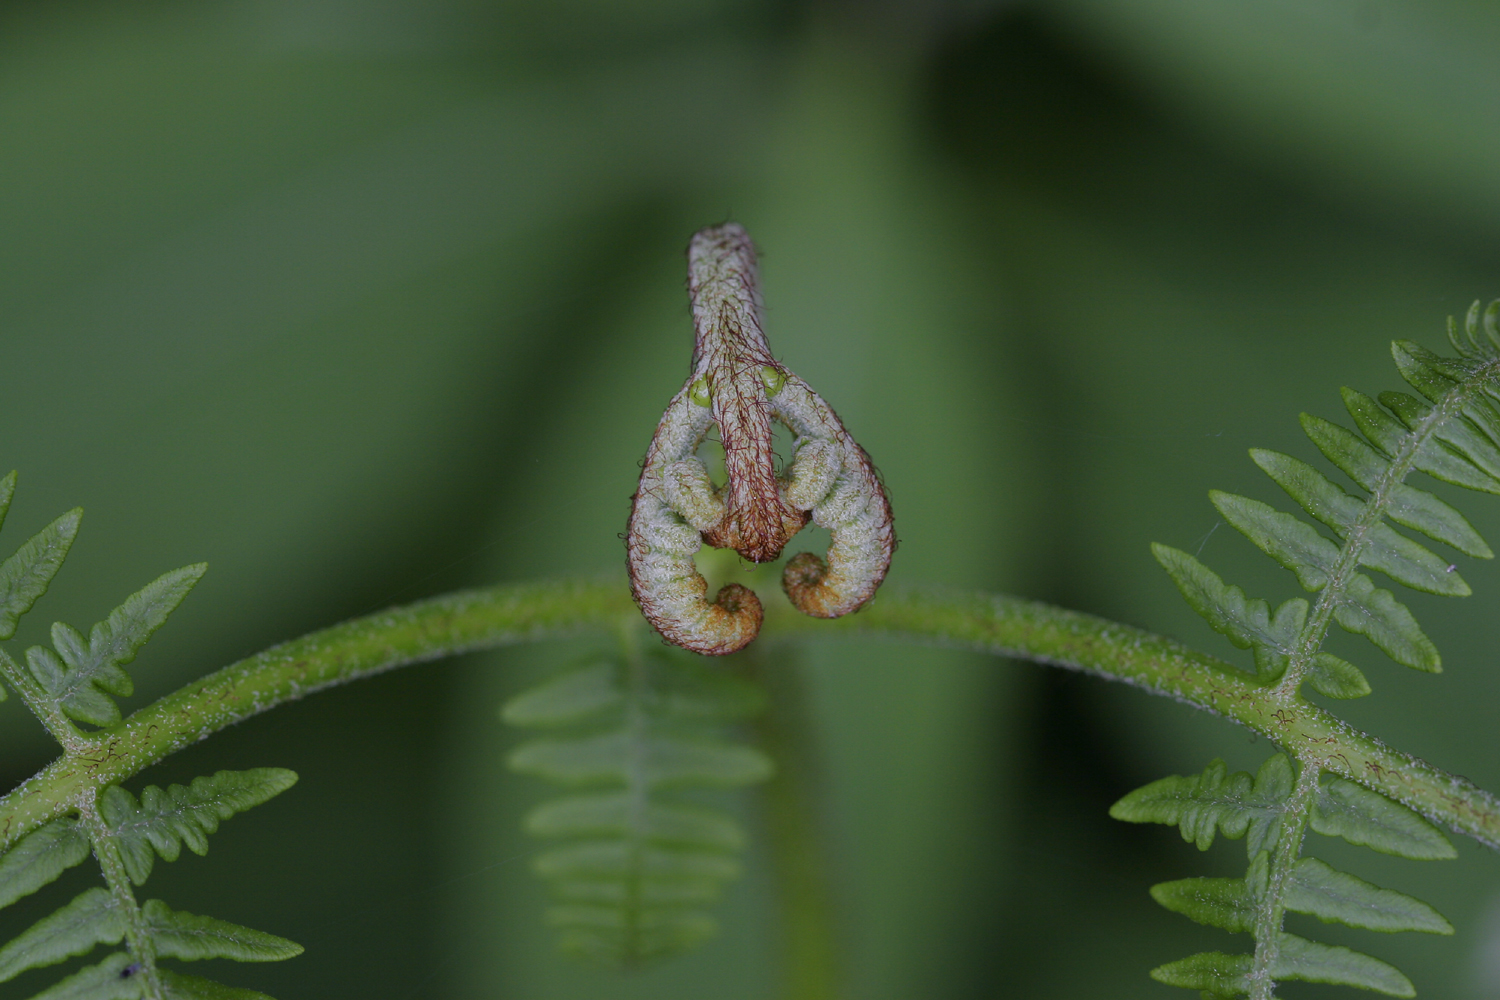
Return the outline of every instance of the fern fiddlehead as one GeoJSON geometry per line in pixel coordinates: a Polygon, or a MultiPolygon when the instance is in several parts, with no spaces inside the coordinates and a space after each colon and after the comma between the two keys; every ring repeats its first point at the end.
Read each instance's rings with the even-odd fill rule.
{"type": "MultiPolygon", "coordinates": [[[[1157,544],[1153,551],[1191,606],[1234,645],[1253,650],[1257,684],[1283,712],[1300,710],[1302,682],[1331,698],[1360,697],[1371,690],[1362,670],[1321,649],[1332,623],[1366,638],[1400,665],[1433,673],[1440,669],[1439,655],[1408,609],[1359,569],[1374,569],[1417,590],[1456,597],[1471,593],[1453,564],[1387,524],[1387,518],[1474,557],[1494,555],[1463,515],[1438,497],[1404,483],[1413,470],[1481,492],[1500,494],[1500,301],[1482,314],[1476,302],[1461,326],[1449,320],[1449,339],[1459,357],[1446,359],[1404,340],[1391,347],[1399,372],[1419,396],[1385,392],[1375,399],[1345,388],[1345,407],[1364,436],[1305,413],[1301,424],[1316,447],[1367,495],[1353,496],[1308,464],[1284,454],[1254,448],[1250,456],[1303,510],[1332,531],[1337,541],[1260,501],[1215,491],[1210,497],[1224,519],[1318,595],[1314,604],[1296,597],[1275,608],[1229,585],[1188,553],[1157,544]]],[[[1301,854],[1308,828],[1411,858],[1452,857],[1451,847],[1414,812],[1323,773],[1325,760],[1293,748],[1297,763],[1278,753],[1257,774],[1226,777],[1219,761],[1197,778],[1167,778],[1125,796],[1111,811],[1119,819],[1179,824],[1184,837],[1207,849],[1217,828],[1229,837],[1246,836],[1251,868],[1244,880],[1192,879],[1156,886],[1152,893],[1164,906],[1206,924],[1255,937],[1254,955],[1200,954],[1152,970],[1154,978],[1213,996],[1270,1000],[1278,980],[1297,979],[1357,986],[1397,996],[1415,996],[1414,986],[1398,970],[1369,956],[1308,941],[1281,930],[1288,909],[1375,930],[1452,933],[1450,924],[1424,903],[1360,880],[1301,854]]]]}
{"type": "Polygon", "coordinates": [[[756,595],[738,583],[724,586],[712,602],[706,600],[707,584],[692,559],[703,543],[733,550],[752,562],[770,562],[809,520],[831,531],[827,562],[811,553],[798,554],[784,569],[783,586],[791,602],[805,614],[832,619],[857,610],[872,598],[887,570],[895,542],[890,507],[872,463],[830,407],[808,385],[772,357],[763,331],[754,246],[742,227],[731,223],[697,232],[689,247],[689,287],[696,335],[691,375],[666,408],[646,456],[627,530],[628,565],[634,597],[648,620],[667,641],[702,654],[721,655],[741,649],[757,636],[764,613],[756,595]],[[724,450],[727,482],[717,489],[695,452],[712,426],[718,427],[724,450]],[[776,474],[772,421],[781,421],[794,432],[793,458],[782,476],[776,474]]]}

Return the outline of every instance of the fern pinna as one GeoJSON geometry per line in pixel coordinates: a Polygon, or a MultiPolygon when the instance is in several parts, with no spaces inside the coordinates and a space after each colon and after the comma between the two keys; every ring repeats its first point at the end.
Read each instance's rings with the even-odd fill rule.
{"type": "MultiPolygon", "coordinates": [[[[1365,566],[1420,591],[1460,597],[1471,593],[1453,563],[1387,525],[1386,518],[1468,555],[1489,559],[1493,553],[1465,518],[1444,500],[1404,483],[1413,470],[1478,491],[1500,494],[1500,305],[1498,300],[1482,314],[1476,302],[1461,327],[1449,320],[1449,339],[1459,356],[1445,359],[1404,340],[1392,344],[1396,367],[1419,396],[1389,391],[1375,399],[1345,388],[1343,402],[1363,437],[1337,424],[1303,413],[1302,426],[1317,448],[1365,493],[1353,496],[1312,467],[1285,454],[1255,449],[1251,457],[1305,511],[1332,531],[1336,542],[1301,520],[1256,500],[1215,491],[1210,498],[1225,520],[1293,574],[1317,599],[1290,598],[1273,611],[1265,600],[1250,598],[1185,552],[1157,544],[1153,551],[1192,607],[1237,647],[1252,650],[1258,683],[1274,696],[1294,699],[1303,681],[1330,698],[1353,698],[1371,691],[1362,670],[1322,649],[1331,623],[1364,636],[1399,664],[1431,673],[1440,670],[1439,654],[1403,603],[1359,570],[1365,566]]],[[[1385,962],[1344,948],[1318,944],[1282,930],[1286,910],[1373,930],[1452,933],[1449,923],[1424,902],[1375,886],[1302,854],[1306,830],[1338,836],[1383,852],[1418,859],[1453,857],[1452,848],[1438,831],[1410,809],[1337,776],[1321,774],[1316,762],[1276,754],[1254,775],[1230,774],[1219,760],[1197,777],[1167,777],[1125,796],[1111,811],[1120,820],[1178,824],[1184,837],[1206,850],[1217,833],[1245,839],[1251,865],[1244,879],[1189,879],[1153,886],[1156,901],[1201,923],[1254,936],[1254,954],[1203,953],[1158,967],[1151,974],[1161,982],[1200,990],[1206,998],[1272,998],[1278,979],[1345,984],[1403,997],[1416,995],[1410,980],[1385,962]]]]}
{"type": "MultiPolygon", "coordinates": [[[[188,786],[144,787],[139,798],[115,785],[76,801],[76,814],[51,820],[20,839],[0,860],[0,908],[48,885],[93,852],[107,885],[89,889],[0,948],[0,982],[88,953],[101,944],[125,947],[34,995],[36,1000],[256,1000],[265,996],[159,966],[158,959],[272,961],[300,955],[302,947],[288,940],[210,917],[173,910],[160,900],[137,901],[134,888],[146,882],[157,856],[175,861],[184,845],[201,856],[220,821],[271,798],[297,781],[293,771],[265,768],[195,778],[188,786]]],[[[129,696],[134,686],[124,667],[181,602],[205,571],[201,564],[169,572],[141,589],[85,635],[63,622],[52,626],[52,647],[28,648],[24,667],[0,649],[0,673],[84,771],[115,754],[117,738],[80,731],[75,722],[107,727],[122,718],[113,696],[129,696]]],[[[13,637],[19,620],[45,592],[75,538],[82,512],[73,510],[48,525],[0,567],[0,640],[13,637]]],[[[0,523],[14,494],[15,473],[0,481],[0,523]]]]}
{"type": "Polygon", "coordinates": [[[772,764],[760,750],[725,739],[724,724],[752,716],[765,706],[762,688],[685,652],[654,644],[647,649],[627,630],[622,655],[593,659],[509,700],[502,717],[514,726],[573,729],[569,735],[532,740],[518,747],[509,758],[512,769],[589,790],[544,803],[529,814],[525,823],[532,835],[568,841],[537,856],[534,868],[549,882],[556,900],[547,917],[560,931],[559,947],[573,954],[620,966],[692,948],[715,932],[716,922],[702,907],[716,899],[723,884],[738,877],[745,836],[739,823],[721,810],[687,799],[685,789],[750,785],[768,778],[772,764]]]}

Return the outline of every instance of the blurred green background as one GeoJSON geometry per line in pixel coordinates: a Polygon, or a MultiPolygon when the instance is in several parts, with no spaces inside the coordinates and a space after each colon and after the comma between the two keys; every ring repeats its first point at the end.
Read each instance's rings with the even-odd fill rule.
{"type": "MultiPolygon", "coordinates": [[[[686,372],[690,338],[682,250],[693,229],[732,217],[760,243],[772,349],[831,401],[883,470],[902,539],[890,585],[935,582],[1024,593],[1169,633],[1226,657],[1234,652],[1189,612],[1147,551],[1153,539],[1191,550],[1253,594],[1284,600],[1295,582],[1217,521],[1204,493],[1216,486],[1287,504],[1244,455],[1252,444],[1312,456],[1295,420],[1300,409],[1338,418],[1337,387],[1396,388],[1390,338],[1441,346],[1443,317],[1500,294],[1500,13],[1491,4],[1373,0],[806,2],[791,0],[266,0],[141,3],[9,0],[0,7],[0,461],[23,474],[5,543],[11,547],[70,505],[88,510],[72,559],[17,641],[39,642],[55,618],[85,626],[162,570],[203,559],[212,571],[133,669],[139,705],[206,671],[308,629],[459,586],[619,568],[627,504],[654,421],[686,372]]],[[[1270,749],[1229,724],[1115,685],[1023,664],[867,643],[811,646],[794,665],[808,685],[850,1000],[1184,997],[1145,977],[1152,965],[1233,942],[1157,908],[1145,891],[1155,880],[1244,870],[1239,842],[1200,855],[1169,830],[1112,823],[1107,805],[1135,785],[1221,757],[1252,768],[1270,749]]],[[[197,970],[282,999],[772,1000],[781,977],[772,884],[762,852],[720,909],[726,933],[702,952],[626,977],[604,975],[554,957],[519,817],[549,790],[506,773],[499,701],[592,646],[583,640],[411,668],[274,711],[150,769],[133,787],[234,767],[288,766],[303,776],[295,790],[224,827],[208,856],[156,867],[152,896],[299,940],[308,954],[282,965],[197,970]]],[[[1466,566],[1475,598],[1410,600],[1446,658],[1442,677],[1417,676],[1338,636],[1377,690],[1342,713],[1401,748],[1500,789],[1500,571],[1466,566]]],[[[1452,939],[1315,931],[1396,962],[1428,997],[1500,998],[1500,857],[1464,843],[1458,861],[1423,867],[1323,842],[1312,848],[1338,866],[1430,900],[1460,928],[1452,939]]],[[[52,754],[15,698],[0,706],[0,779],[13,786],[52,754]]],[[[58,889],[7,910],[0,932],[12,933],[69,897],[58,889]]],[[[1500,504],[1468,494],[1457,501],[1492,541],[1500,537],[1500,504]]],[[[0,987],[0,997],[26,997],[58,978],[48,969],[0,987]]],[[[1331,987],[1291,986],[1286,997],[1335,996],[1331,987]]]]}

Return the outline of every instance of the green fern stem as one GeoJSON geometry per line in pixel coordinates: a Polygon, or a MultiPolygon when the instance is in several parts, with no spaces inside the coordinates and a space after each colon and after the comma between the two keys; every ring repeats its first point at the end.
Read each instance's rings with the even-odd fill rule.
{"type": "Polygon", "coordinates": [[[1256,947],[1249,979],[1250,987],[1249,1000],[1274,1000],[1275,983],[1271,975],[1279,957],[1281,932],[1286,910],[1285,899],[1289,878],[1299,858],[1319,786],[1320,770],[1304,764],[1300,769],[1293,791],[1284,804],[1283,821],[1270,863],[1267,887],[1257,903],[1254,931],[1256,947]]]}
{"type": "Polygon", "coordinates": [[[1428,818],[1494,848],[1500,848],[1500,798],[1421,759],[1394,750],[1297,694],[1283,694],[1226,662],[1150,632],[1075,611],[1002,595],[935,591],[885,593],[857,615],[831,621],[816,621],[779,608],[767,609],[766,636],[831,637],[853,634],[972,650],[1078,670],[1135,686],[1224,716],[1275,742],[1304,765],[1345,777],[1404,804],[1428,818]]]}
{"type": "Polygon", "coordinates": [[[67,751],[77,754],[87,752],[92,746],[90,741],[57,706],[53,699],[49,699],[35,679],[11,657],[0,652],[0,675],[20,696],[28,708],[47,730],[50,735],[67,751]]]}
{"type": "Polygon", "coordinates": [[[155,941],[131,885],[116,836],[99,812],[95,795],[90,791],[76,804],[81,826],[86,833],[103,874],[109,891],[123,917],[126,939],[131,955],[139,966],[138,974],[144,985],[143,1000],[164,1000],[166,996],[157,966],[155,941]]]}
{"type": "Polygon", "coordinates": [[[1343,541],[1338,561],[1317,599],[1288,662],[1287,669],[1279,685],[1279,694],[1288,695],[1297,691],[1316,655],[1321,649],[1349,580],[1360,568],[1360,558],[1366,548],[1369,532],[1384,522],[1396,488],[1404,483],[1413,470],[1418,455],[1438,430],[1457,418],[1500,375],[1500,358],[1479,367],[1440,399],[1425,416],[1419,419],[1391,455],[1390,463],[1374,484],[1359,515],[1343,541]]]}
{"type": "MultiPolygon", "coordinates": [[[[886,593],[858,614],[830,621],[810,618],[778,605],[768,608],[765,639],[831,637],[860,634],[975,650],[1095,673],[1229,717],[1279,744],[1306,766],[1320,768],[1356,781],[1490,846],[1500,846],[1500,800],[1465,780],[1387,747],[1295,694],[1284,696],[1224,662],[1152,633],[1081,613],[1001,595],[933,592],[886,593]]],[[[0,850],[49,820],[73,811],[84,798],[225,727],[319,690],[404,665],[586,630],[612,630],[639,614],[621,582],[590,578],[459,592],[356,619],[277,646],[193,682],[115,724],[88,735],[88,749],[66,754],[0,800],[0,850]]]]}

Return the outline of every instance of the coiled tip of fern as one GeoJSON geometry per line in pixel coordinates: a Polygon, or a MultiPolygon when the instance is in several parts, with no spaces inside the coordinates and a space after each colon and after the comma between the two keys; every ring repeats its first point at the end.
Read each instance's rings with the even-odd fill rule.
{"type": "Polygon", "coordinates": [[[803,552],[792,558],[784,568],[782,579],[783,589],[791,603],[802,613],[819,618],[835,618],[856,610],[873,595],[873,586],[868,594],[848,594],[829,579],[829,567],[822,558],[811,552],[803,552]]]}
{"type": "Polygon", "coordinates": [[[709,605],[705,622],[692,638],[677,644],[706,655],[725,655],[739,651],[755,639],[762,625],[764,613],[761,603],[753,591],[738,583],[730,583],[723,586],[709,605]]]}

